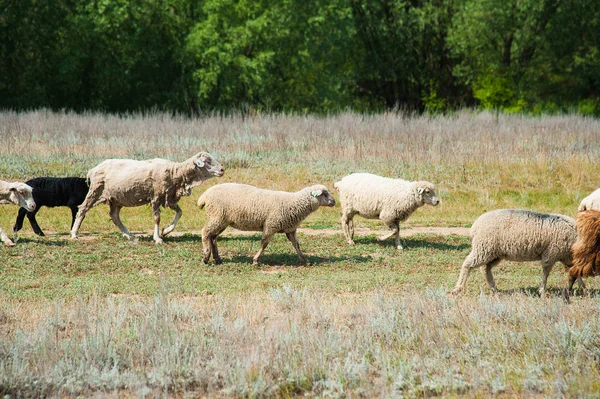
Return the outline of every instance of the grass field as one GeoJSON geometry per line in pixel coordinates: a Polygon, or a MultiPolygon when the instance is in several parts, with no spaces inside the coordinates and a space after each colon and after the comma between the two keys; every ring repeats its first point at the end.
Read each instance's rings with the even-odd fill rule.
{"type": "MultiPolygon", "coordinates": [[[[152,218],[149,206],[122,210],[123,221],[138,238],[129,242],[119,235],[104,205],[94,208],[83,223],[80,240],[69,240],[70,217],[67,208],[43,209],[37,219],[49,237],[35,237],[26,221],[14,248],[0,246],[0,393],[12,396],[173,395],[268,397],[312,396],[325,397],[525,396],[590,397],[600,392],[600,299],[598,282],[588,279],[589,292],[565,305],[559,291],[566,279],[560,264],[549,278],[550,296],[542,300],[536,291],[542,273],[539,264],[502,263],[494,272],[501,294],[491,295],[480,273],[471,273],[466,294],[460,297],[447,297],[470,246],[468,237],[425,234],[406,236],[402,253],[394,250],[391,242],[377,242],[374,233],[358,237],[356,246],[347,246],[339,229],[340,207],[318,210],[301,225],[312,232],[298,237],[311,266],[298,268],[298,257],[284,235],[274,238],[258,267],[250,263],[260,244],[260,235],[226,234],[219,240],[223,265],[202,264],[200,234],[205,217],[194,203],[207,186],[232,180],[275,189],[295,190],[319,182],[333,189],[333,182],[351,172],[366,171],[413,180],[424,179],[434,182],[442,199],[441,206],[417,209],[406,226],[469,226],[480,213],[496,208],[517,207],[575,215],[579,200],[599,186],[600,121],[574,116],[534,118],[462,112],[453,116],[413,117],[392,114],[373,116],[349,114],[327,117],[268,115],[245,119],[240,116],[188,119],[166,115],[126,116],[56,114],[43,111],[19,114],[0,111],[0,180],[22,180],[37,176],[81,175],[105,158],[118,157],[183,159],[200,150],[213,152],[226,168],[225,177],[212,179],[181,202],[184,214],[174,236],[158,247],[151,240],[152,218]]],[[[10,232],[17,212],[16,206],[0,206],[0,226],[10,232]]],[[[356,226],[382,230],[380,223],[356,218],[356,226]]],[[[166,210],[163,225],[174,215],[166,210]]]]}

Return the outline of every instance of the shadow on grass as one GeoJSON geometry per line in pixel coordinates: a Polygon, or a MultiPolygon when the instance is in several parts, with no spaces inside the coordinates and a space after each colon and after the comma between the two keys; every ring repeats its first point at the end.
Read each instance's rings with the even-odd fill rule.
{"type": "MultiPolygon", "coordinates": [[[[225,236],[218,236],[218,242],[239,241],[255,241],[260,243],[261,239],[261,232],[253,235],[225,236]]],[[[197,242],[201,243],[203,237],[199,234],[187,234],[175,237],[168,236],[163,238],[165,241],[178,242],[197,242]]]]}
{"type": "MultiPolygon", "coordinates": [[[[447,243],[411,238],[401,238],[400,241],[405,250],[413,248],[430,248],[438,250],[462,250],[470,248],[470,244],[463,243],[461,244],[455,245],[447,243]]],[[[383,241],[378,241],[374,235],[366,236],[356,237],[354,240],[356,244],[360,244],[377,245],[386,247],[387,246],[391,247],[395,245],[394,237],[383,241]]]]}
{"type": "MultiPolygon", "coordinates": [[[[508,295],[515,294],[522,294],[533,297],[540,296],[539,291],[538,292],[539,287],[535,286],[534,287],[518,288],[515,289],[501,290],[498,293],[508,295]]],[[[600,289],[587,289],[583,290],[578,288],[571,290],[570,296],[581,297],[595,297],[600,296],[600,289]]],[[[546,288],[546,295],[553,297],[564,297],[564,287],[552,287],[550,288],[546,288]]]]}
{"type": "MultiPolygon", "coordinates": [[[[296,253],[282,254],[268,254],[266,253],[261,256],[259,266],[301,266],[299,258],[296,253]]],[[[372,260],[370,256],[360,256],[338,257],[340,256],[324,257],[304,254],[309,263],[308,267],[335,262],[341,262],[350,261],[358,263],[364,263],[369,262],[372,260]]],[[[253,259],[251,256],[239,255],[235,255],[231,257],[223,257],[223,263],[245,263],[252,264],[253,259]]],[[[212,257],[210,262],[213,263],[212,257]]]]}
{"type": "Polygon", "coordinates": [[[19,237],[15,242],[16,245],[15,248],[22,244],[32,244],[50,246],[56,246],[60,247],[69,245],[70,241],[69,239],[55,239],[49,240],[43,237],[33,238],[29,238],[19,237]]]}

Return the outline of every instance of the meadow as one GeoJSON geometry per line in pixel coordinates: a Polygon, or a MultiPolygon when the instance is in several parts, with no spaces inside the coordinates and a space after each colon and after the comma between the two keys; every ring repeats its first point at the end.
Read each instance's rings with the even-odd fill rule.
{"type": "MultiPolygon", "coordinates": [[[[550,297],[541,299],[536,291],[542,273],[539,264],[503,263],[494,270],[500,294],[491,295],[480,273],[472,273],[464,296],[448,296],[470,247],[468,236],[419,234],[403,238],[404,251],[396,252],[390,242],[376,242],[375,231],[386,229],[379,222],[355,218],[355,225],[366,231],[352,248],[345,243],[339,225],[340,205],[313,213],[302,225],[299,241],[311,265],[299,268],[297,255],[284,235],[274,238],[258,267],[250,263],[260,244],[260,235],[225,232],[219,243],[223,265],[202,264],[200,234],[205,215],[194,205],[201,192],[211,185],[233,180],[272,189],[293,190],[319,182],[333,190],[333,183],[348,173],[360,171],[434,182],[442,201],[438,207],[420,207],[402,227],[467,227],[483,212],[499,208],[526,208],[575,216],[579,201],[599,186],[600,121],[575,115],[532,117],[463,111],[448,115],[411,116],[399,113],[364,115],[349,112],[325,117],[305,115],[210,115],[195,119],[160,113],[121,115],[54,113],[49,111],[5,112],[0,112],[0,179],[23,180],[38,176],[81,176],[104,159],[117,157],[185,159],[201,149],[213,153],[226,169],[225,176],[209,180],[180,202],[184,213],[175,234],[158,247],[151,240],[152,218],[149,206],[122,210],[123,221],[137,237],[130,242],[121,237],[102,204],[88,213],[77,241],[69,239],[70,216],[67,208],[43,209],[36,218],[48,237],[34,236],[26,220],[13,248],[0,246],[0,394],[15,396],[77,396],[81,395],[255,397],[308,397],[545,396],[594,396],[600,391],[599,284],[588,279],[589,292],[577,294],[570,305],[564,303],[559,292],[565,281],[562,265],[556,265],[548,283],[550,297]]],[[[0,226],[11,232],[17,212],[16,206],[0,206],[0,226]]],[[[163,225],[174,215],[164,211],[163,225]]]]}

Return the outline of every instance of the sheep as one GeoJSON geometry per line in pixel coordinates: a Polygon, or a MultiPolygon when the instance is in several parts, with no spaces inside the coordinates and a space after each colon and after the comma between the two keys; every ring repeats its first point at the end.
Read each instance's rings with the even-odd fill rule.
{"type": "Polygon", "coordinates": [[[400,179],[387,178],[367,173],[355,173],[344,177],[341,181],[334,183],[334,187],[338,190],[342,207],[342,214],[341,223],[343,232],[349,245],[355,245],[353,240],[354,232],[353,217],[357,214],[365,218],[372,219],[378,218],[392,229],[391,233],[377,238],[379,242],[395,236],[395,248],[401,250],[403,248],[400,242],[399,231],[399,223],[404,221],[418,208],[426,204],[437,206],[440,201],[436,194],[432,183],[425,181],[419,181],[413,182],[400,179]]]}
{"type": "Polygon", "coordinates": [[[122,207],[133,207],[151,203],[155,223],[153,237],[154,241],[158,244],[163,242],[160,232],[160,206],[168,207],[176,212],[173,222],[163,230],[162,237],[173,231],[182,214],[182,210],[178,205],[181,196],[189,196],[193,187],[214,176],[220,176],[224,175],[224,169],[209,153],[200,152],[185,161],[178,163],[163,159],[156,159],[141,161],[126,159],[110,159],[103,162],[89,171],[87,177],[89,184],[89,191],[83,203],[81,204],[71,231],[72,238],[76,238],[79,229],[87,211],[98,204],[105,203],[110,206],[110,216],[113,222],[122,232],[125,237],[129,239],[133,237],[121,221],[119,214],[122,207]]]}
{"type": "Polygon", "coordinates": [[[458,294],[464,289],[470,270],[480,266],[492,291],[497,292],[497,288],[492,273],[492,268],[504,260],[523,262],[541,260],[543,273],[539,292],[543,296],[545,292],[548,275],[557,261],[563,263],[567,268],[572,266],[572,258],[571,247],[577,238],[575,220],[570,217],[558,214],[547,214],[528,210],[502,209],[485,213],[475,220],[470,230],[470,235],[472,239],[472,249],[462,265],[459,277],[452,294],[458,294]]]}
{"type": "Polygon", "coordinates": [[[88,186],[84,178],[74,177],[59,178],[51,177],[39,177],[24,182],[33,188],[33,198],[37,206],[34,212],[27,212],[24,208],[20,208],[13,228],[13,232],[18,232],[23,226],[23,222],[26,215],[35,233],[40,236],[45,236],[38,224],[36,220],[36,215],[42,206],[55,207],[62,206],[66,206],[70,208],[72,217],[71,228],[72,228],[78,211],[78,207],[84,200],[88,192],[88,186]]]}
{"type": "Polygon", "coordinates": [[[578,208],[578,212],[581,212],[587,210],[600,210],[600,189],[597,189],[581,201],[578,208]]]}
{"type": "Polygon", "coordinates": [[[566,300],[568,300],[570,290],[576,280],[580,280],[584,277],[591,277],[600,275],[600,211],[596,210],[588,210],[578,213],[576,221],[576,226],[578,235],[578,239],[572,247],[572,257],[573,255],[572,267],[568,269],[569,278],[567,287],[565,291],[566,300]]]}
{"type": "Polygon", "coordinates": [[[314,185],[293,193],[261,189],[249,185],[232,183],[227,183],[214,186],[205,191],[198,200],[198,207],[206,209],[207,221],[202,231],[203,257],[204,263],[208,263],[211,253],[216,264],[221,264],[223,260],[219,257],[216,239],[228,226],[247,231],[262,231],[261,248],[253,258],[253,264],[257,265],[260,257],[275,233],[285,233],[299,255],[301,265],[309,264],[301,251],[296,236],[296,230],[299,224],[311,213],[315,211],[321,206],[334,207],[336,201],[330,194],[326,187],[322,185],[314,185]]]}
{"type": "MultiPolygon", "coordinates": [[[[26,184],[21,182],[12,182],[0,181],[0,203],[6,203],[6,202],[21,206],[28,211],[33,211],[37,208],[32,194],[33,188],[26,184]]],[[[0,226],[0,240],[7,246],[15,246],[14,242],[10,239],[0,226]]]]}

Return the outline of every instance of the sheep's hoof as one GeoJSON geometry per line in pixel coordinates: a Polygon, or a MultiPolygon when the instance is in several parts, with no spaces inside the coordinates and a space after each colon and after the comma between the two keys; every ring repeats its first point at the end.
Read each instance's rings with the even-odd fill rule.
{"type": "Polygon", "coordinates": [[[252,265],[256,266],[260,265],[259,264],[258,260],[253,260],[252,265]]]}
{"type": "Polygon", "coordinates": [[[346,242],[348,243],[348,244],[352,246],[355,245],[355,242],[352,240],[346,242]]]}
{"type": "Polygon", "coordinates": [[[301,259],[299,263],[299,266],[308,266],[310,265],[310,261],[309,263],[306,259],[301,259]]]}
{"type": "Polygon", "coordinates": [[[8,247],[12,247],[15,246],[15,243],[10,240],[7,241],[6,242],[5,240],[4,245],[8,247]]]}
{"type": "Polygon", "coordinates": [[[203,257],[203,259],[202,259],[204,264],[208,264],[209,262],[209,257],[203,257]]]}
{"type": "Polygon", "coordinates": [[[455,296],[459,295],[462,291],[462,288],[456,288],[450,292],[450,295],[455,296]]]}
{"type": "Polygon", "coordinates": [[[402,245],[398,245],[394,247],[396,248],[394,249],[399,250],[404,250],[403,246],[402,245]]]}
{"type": "Polygon", "coordinates": [[[216,265],[219,265],[223,263],[223,262],[221,258],[215,258],[214,260],[216,265]]]}

